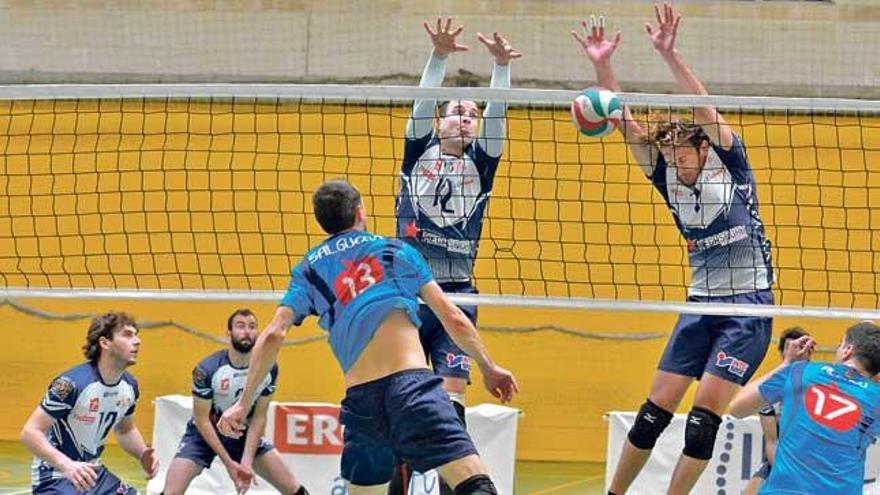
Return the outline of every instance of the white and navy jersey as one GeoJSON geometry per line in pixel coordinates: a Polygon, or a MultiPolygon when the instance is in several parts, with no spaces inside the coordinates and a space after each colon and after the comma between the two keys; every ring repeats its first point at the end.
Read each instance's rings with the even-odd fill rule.
{"type": "MultiPolygon", "coordinates": [[[[470,282],[483,224],[501,155],[506,132],[506,101],[491,101],[486,104],[478,137],[466,147],[462,156],[443,155],[440,150],[440,139],[432,132],[437,102],[432,100],[416,100],[406,130],[406,141],[401,174],[400,192],[397,202],[397,236],[414,246],[426,259],[438,283],[470,282]]],[[[440,87],[445,74],[445,60],[431,55],[420,80],[420,87],[440,87]]],[[[490,87],[510,88],[510,67],[494,65],[490,87]]]]}
{"type": "Polygon", "coordinates": [[[401,189],[397,206],[398,236],[413,245],[426,258],[437,282],[470,282],[486,211],[500,157],[489,156],[476,142],[467,147],[461,157],[440,154],[440,140],[433,133],[418,139],[407,139],[401,177],[401,189]]]}
{"type": "Polygon", "coordinates": [[[759,215],[754,176],[749,166],[744,146],[738,137],[734,136],[733,147],[728,151],[712,144],[705,164],[695,184],[690,187],[679,182],[676,167],[667,165],[662,153],[658,153],[657,162],[651,178],[654,185],[664,197],[680,231],[686,240],[692,273],[689,296],[725,296],[758,291],[770,288],[774,280],[771,258],[771,246],[759,215]]]}
{"type": "MultiPolygon", "coordinates": [[[[227,350],[222,350],[212,354],[203,360],[192,370],[192,395],[201,399],[210,400],[212,404],[210,416],[214,425],[226,410],[236,403],[246,384],[248,367],[240,368],[233,366],[229,359],[227,350]]],[[[275,363],[269,373],[257,387],[253,398],[248,410],[248,419],[252,415],[254,405],[259,397],[274,395],[278,373],[278,367],[275,363]]]]}
{"type": "MultiPolygon", "coordinates": [[[[50,444],[74,461],[85,462],[99,461],[108,434],[120,421],[134,413],[139,393],[137,382],[131,374],[125,371],[118,383],[110,384],[105,383],[96,367],[90,363],[85,363],[66,371],[54,379],[40,404],[41,408],[57,421],[47,434],[50,444]]],[[[35,457],[32,469],[32,482],[34,486],[51,479],[64,477],[63,473],[56,471],[45,461],[35,457]]]]}

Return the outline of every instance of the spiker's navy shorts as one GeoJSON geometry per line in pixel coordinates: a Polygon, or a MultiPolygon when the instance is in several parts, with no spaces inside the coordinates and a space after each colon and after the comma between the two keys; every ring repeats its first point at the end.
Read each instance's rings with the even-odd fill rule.
{"type": "MultiPolygon", "coordinates": [[[[420,305],[419,314],[422,324],[419,330],[421,343],[427,357],[431,363],[436,374],[446,377],[461,378],[470,381],[471,360],[452,340],[433,311],[427,305],[420,305]]],[[[469,283],[445,283],[440,285],[446,293],[476,294],[477,290],[469,283]]],[[[477,317],[477,306],[458,306],[475,325],[477,317]]]]}
{"type": "Polygon", "coordinates": [[[397,458],[417,471],[424,472],[476,453],[476,449],[442,386],[442,379],[428,369],[403,371],[369,382],[349,388],[343,401],[340,416],[344,428],[344,446],[341,462],[341,476],[352,484],[362,486],[378,485],[390,482],[397,458]]]}
{"type": "MultiPolygon", "coordinates": [[[[772,318],[731,316],[712,316],[681,314],[658,366],[660,370],[699,379],[706,372],[741,385],[746,384],[764,359],[771,340],[772,318]]],[[[773,295],[769,289],[756,292],[719,297],[692,296],[688,298],[688,302],[751,304],[773,304],[773,295]]]]}

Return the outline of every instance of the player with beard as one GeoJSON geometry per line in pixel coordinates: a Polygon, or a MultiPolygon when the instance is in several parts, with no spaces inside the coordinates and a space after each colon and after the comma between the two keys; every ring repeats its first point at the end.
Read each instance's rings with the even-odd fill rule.
{"type": "Polygon", "coordinates": [[[193,370],[193,418],[188,424],[177,453],[168,471],[163,494],[168,495],[183,494],[193,480],[219,456],[236,488],[237,493],[244,493],[249,489],[255,472],[265,479],[279,492],[286,495],[308,495],[307,491],[287,468],[277,450],[260,435],[265,429],[268,406],[275,391],[278,372],[277,363],[260,383],[249,408],[247,432],[238,439],[218,435],[216,424],[223,412],[237,401],[246,383],[250,354],[257,337],[257,319],[249,309],[239,309],[230,315],[227,323],[230,347],[212,354],[200,362],[193,370]]]}

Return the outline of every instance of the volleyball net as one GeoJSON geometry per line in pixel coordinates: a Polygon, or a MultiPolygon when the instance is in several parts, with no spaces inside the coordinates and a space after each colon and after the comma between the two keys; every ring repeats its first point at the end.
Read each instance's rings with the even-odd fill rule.
{"type": "MultiPolygon", "coordinates": [[[[37,295],[233,299],[275,299],[287,285],[291,264],[325,237],[311,214],[311,194],[326,178],[345,177],[361,190],[370,216],[370,229],[382,235],[396,235],[395,202],[399,192],[405,128],[413,99],[508,101],[506,140],[480,242],[474,276],[482,294],[458,298],[479,303],[615,309],[706,310],[682,304],[690,278],[687,248],[663,199],[637,166],[619,133],[600,140],[578,134],[567,111],[575,91],[314,85],[47,85],[0,87],[0,285],[5,296],[37,295]]],[[[873,318],[880,299],[880,196],[870,193],[880,185],[880,102],[856,100],[621,94],[621,99],[639,114],[656,111],[689,115],[695,106],[715,105],[744,142],[757,185],[761,216],[772,244],[778,307],[763,309],[771,314],[873,318]]]]}

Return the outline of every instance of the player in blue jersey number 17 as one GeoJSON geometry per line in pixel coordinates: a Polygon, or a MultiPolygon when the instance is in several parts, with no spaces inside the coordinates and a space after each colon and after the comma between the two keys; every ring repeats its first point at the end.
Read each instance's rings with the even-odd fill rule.
{"type": "Polygon", "coordinates": [[[247,408],[259,383],[269,371],[291,325],[299,325],[307,316],[316,315],[322,328],[329,331],[330,346],[343,371],[347,388],[340,417],[345,428],[341,472],[351,494],[386,494],[396,458],[422,472],[434,469],[460,494],[497,494],[472,442],[442,386],[442,380],[429,369],[419,339],[419,296],[435,313],[454,341],[479,365],[485,387],[503,402],[510,401],[518,389],[513,374],[493,363],[476,330],[466,315],[445,296],[422,256],[408,244],[366,232],[366,211],[357,190],[346,182],[336,180],[321,185],[313,196],[315,216],[330,237],[307,253],[302,261],[293,268],[290,284],[271,323],[260,335],[252,352],[247,383],[238,402],[224,412],[218,427],[223,435],[240,436],[247,408]]]}
{"type": "Polygon", "coordinates": [[[870,322],[862,322],[848,328],[837,350],[835,363],[806,362],[815,343],[808,335],[789,342],[784,353],[784,362],[773,371],[745,387],[731,403],[731,414],[740,418],[752,415],[766,405],[781,402],[780,432],[773,468],[758,493],[762,495],[854,495],[863,493],[866,450],[880,434],[880,387],[876,380],[880,367],[880,327],[870,322]]]}

